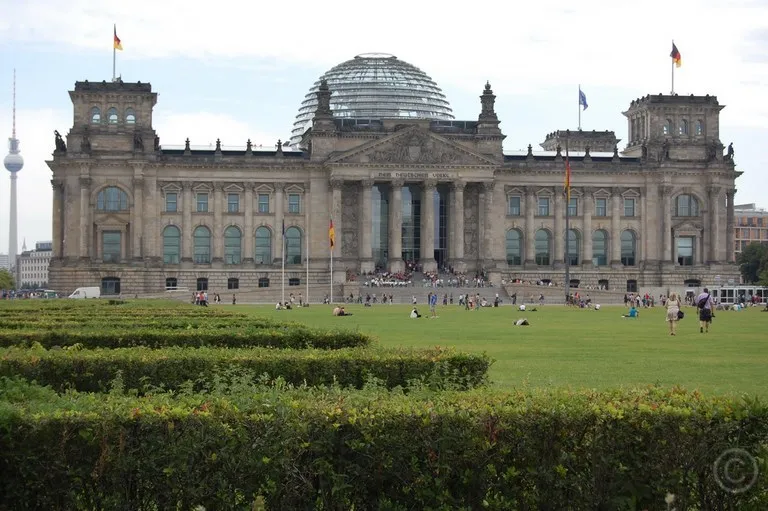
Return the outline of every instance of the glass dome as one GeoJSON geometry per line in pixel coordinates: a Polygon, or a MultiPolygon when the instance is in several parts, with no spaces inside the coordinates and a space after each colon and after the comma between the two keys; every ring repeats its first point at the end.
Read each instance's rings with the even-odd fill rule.
{"type": "Polygon", "coordinates": [[[369,53],[359,55],[332,68],[320,77],[305,96],[295,120],[291,138],[291,145],[298,145],[302,135],[309,128],[317,106],[316,93],[323,79],[327,80],[331,93],[331,107],[334,117],[342,118],[389,119],[396,118],[446,120],[454,120],[451,108],[443,93],[434,81],[420,69],[389,54],[369,53]]]}

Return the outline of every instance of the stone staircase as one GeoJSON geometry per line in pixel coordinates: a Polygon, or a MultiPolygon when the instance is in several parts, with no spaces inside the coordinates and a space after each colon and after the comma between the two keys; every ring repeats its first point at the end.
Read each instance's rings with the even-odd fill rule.
{"type": "MultiPolygon", "coordinates": [[[[565,303],[565,290],[563,287],[551,286],[540,286],[532,284],[506,284],[504,287],[508,296],[517,295],[516,304],[539,303],[540,295],[544,294],[544,303],[561,305],[565,303]]],[[[620,291],[602,290],[596,290],[577,288],[572,288],[571,293],[577,292],[582,296],[590,298],[593,303],[598,303],[602,305],[614,305],[623,304],[624,296],[626,293],[620,291]]]]}

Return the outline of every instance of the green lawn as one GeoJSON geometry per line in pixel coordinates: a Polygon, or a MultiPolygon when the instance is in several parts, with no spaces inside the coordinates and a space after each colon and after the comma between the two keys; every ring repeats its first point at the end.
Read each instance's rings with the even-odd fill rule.
{"type": "MultiPolygon", "coordinates": [[[[506,387],[569,386],[575,388],[606,388],[655,384],[666,386],[676,385],[709,393],[748,393],[768,397],[768,315],[755,308],[740,312],[717,312],[709,335],[700,334],[694,309],[686,308],[687,317],[679,323],[677,336],[670,336],[665,321],[665,311],[660,307],[642,310],[639,319],[623,319],[623,307],[603,307],[600,311],[572,309],[556,306],[539,307],[538,312],[520,312],[512,306],[467,311],[455,305],[438,307],[438,319],[409,319],[410,307],[405,305],[377,305],[371,308],[355,305],[346,307],[354,316],[340,318],[332,316],[330,306],[315,305],[308,308],[276,312],[271,306],[227,306],[251,314],[295,321],[318,327],[359,329],[375,336],[382,346],[454,346],[460,350],[486,352],[495,359],[490,375],[494,384],[506,387]],[[532,324],[528,327],[514,327],[512,321],[525,316],[532,324]]],[[[428,314],[428,307],[420,306],[420,312],[428,314]]]]}

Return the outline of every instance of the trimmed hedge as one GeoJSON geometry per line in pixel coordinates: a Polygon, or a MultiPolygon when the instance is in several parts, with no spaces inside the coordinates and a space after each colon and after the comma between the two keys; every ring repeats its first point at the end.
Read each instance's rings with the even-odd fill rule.
{"type": "Polygon", "coordinates": [[[116,348],[141,346],[160,348],[175,346],[192,347],[214,346],[223,347],[264,347],[300,349],[305,348],[334,349],[369,346],[372,341],[371,337],[363,333],[350,331],[325,331],[296,326],[283,326],[272,328],[239,327],[235,322],[228,330],[202,328],[164,331],[162,327],[113,330],[100,329],[56,330],[0,330],[0,347],[17,346],[31,347],[36,342],[46,348],[80,345],[86,348],[116,348]]]}
{"type": "MultiPolygon", "coordinates": [[[[135,510],[180,509],[248,509],[262,499],[268,509],[492,509],[666,509],[665,496],[675,494],[675,509],[768,509],[768,411],[763,404],[653,388],[640,391],[607,392],[501,392],[483,391],[430,393],[416,390],[408,395],[375,389],[352,392],[246,388],[223,397],[216,393],[163,395],[139,398],[113,394],[57,394],[35,386],[0,379],[0,505],[0,509],[135,510]],[[750,490],[734,494],[721,488],[713,472],[716,459],[728,448],[742,448],[753,456],[760,472],[750,490]]],[[[718,472],[721,477],[739,478],[738,466],[731,466],[731,475],[718,472]]]]}
{"type": "Polygon", "coordinates": [[[205,348],[193,349],[176,347],[155,350],[137,347],[122,349],[101,349],[89,350],[63,349],[48,351],[41,349],[0,348],[0,376],[20,376],[61,391],[70,388],[82,391],[104,392],[109,389],[119,371],[122,386],[131,389],[143,389],[155,387],[176,390],[190,380],[199,391],[216,377],[237,376],[245,369],[252,380],[279,377],[291,384],[315,386],[335,384],[360,388],[374,377],[387,387],[406,386],[413,380],[421,379],[437,385],[446,384],[452,387],[470,388],[484,383],[491,360],[485,355],[464,354],[441,348],[423,350],[409,349],[387,350],[361,349],[321,350],[298,350],[205,348]]]}

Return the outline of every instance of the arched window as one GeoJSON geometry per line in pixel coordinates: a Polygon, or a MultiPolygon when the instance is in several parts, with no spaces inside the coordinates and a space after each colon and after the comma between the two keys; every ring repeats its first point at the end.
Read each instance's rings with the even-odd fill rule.
{"type": "Polygon", "coordinates": [[[568,233],[568,245],[567,249],[568,259],[569,259],[568,264],[572,266],[579,264],[580,244],[580,237],[579,232],[571,228],[568,233]]]}
{"type": "Polygon", "coordinates": [[[595,231],[592,236],[593,260],[593,264],[596,266],[603,266],[607,265],[607,258],[608,236],[605,230],[600,229],[595,231]]]}
{"type": "Polygon", "coordinates": [[[636,266],[636,238],[634,232],[629,230],[626,230],[621,233],[621,263],[625,266],[636,266]]]}
{"type": "Polygon", "coordinates": [[[506,234],[506,253],[507,263],[510,265],[522,265],[522,236],[519,230],[515,229],[510,229],[506,234]]]}
{"type": "Polygon", "coordinates": [[[703,123],[701,120],[697,120],[696,123],[696,135],[702,135],[703,133],[703,123]]]}
{"type": "Polygon", "coordinates": [[[117,124],[118,122],[118,113],[116,108],[114,107],[110,107],[107,113],[108,121],[109,124],[117,124]]]}
{"type": "Polygon", "coordinates": [[[180,256],[181,236],[179,228],[172,225],[170,225],[164,228],[162,235],[163,241],[163,259],[165,264],[179,264],[180,256]]]}
{"type": "Polygon", "coordinates": [[[664,124],[662,130],[662,134],[665,135],[670,135],[672,131],[672,121],[668,119],[667,119],[664,124]]]}
{"type": "Polygon", "coordinates": [[[549,232],[543,229],[541,229],[535,232],[535,261],[537,265],[550,265],[550,249],[551,241],[549,232]]]}
{"type": "Polygon", "coordinates": [[[301,264],[302,260],[302,234],[298,227],[291,227],[286,230],[286,264],[301,264]]]}
{"type": "Polygon", "coordinates": [[[128,124],[135,124],[136,122],[136,118],[134,110],[131,108],[127,108],[125,114],[125,123],[128,124]]]}
{"type": "Polygon", "coordinates": [[[225,264],[241,264],[241,233],[240,229],[234,226],[228,226],[224,232],[225,264]]]}
{"type": "Polygon", "coordinates": [[[198,226],[194,231],[193,235],[194,243],[194,262],[198,264],[209,264],[211,260],[210,254],[211,252],[211,234],[209,229],[204,226],[198,226]]]}
{"type": "Polygon", "coordinates": [[[93,107],[91,111],[91,123],[94,124],[100,124],[101,122],[101,113],[99,108],[97,107],[93,107]]]}
{"type": "Polygon", "coordinates": [[[695,217],[699,215],[698,201],[692,195],[686,194],[682,194],[677,197],[675,203],[675,215],[679,217],[695,217]]]}
{"type": "Polygon", "coordinates": [[[266,227],[262,226],[257,228],[255,234],[255,254],[254,259],[257,264],[272,264],[271,233],[271,231],[266,227]]]}
{"type": "Polygon", "coordinates": [[[684,119],[680,121],[679,130],[679,135],[682,135],[687,136],[689,132],[688,127],[688,121],[684,119]]]}
{"type": "Polygon", "coordinates": [[[126,192],[116,187],[107,187],[99,192],[97,195],[97,210],[102,211],[128,211],[128,198],[126,192]]]}

